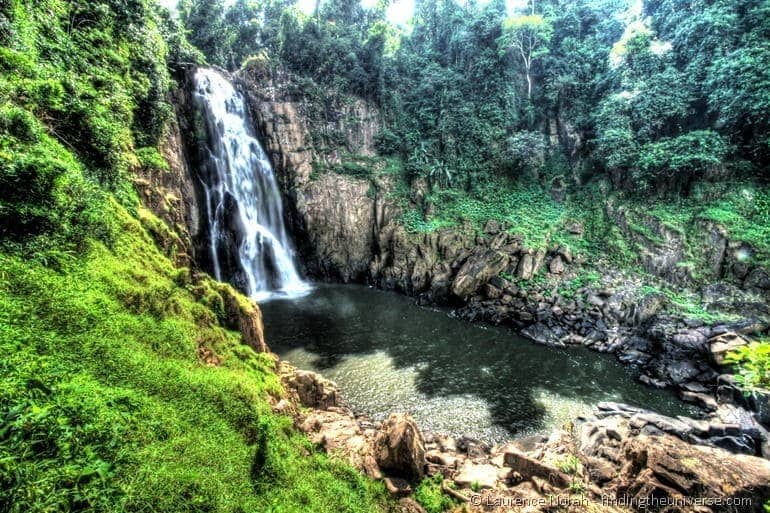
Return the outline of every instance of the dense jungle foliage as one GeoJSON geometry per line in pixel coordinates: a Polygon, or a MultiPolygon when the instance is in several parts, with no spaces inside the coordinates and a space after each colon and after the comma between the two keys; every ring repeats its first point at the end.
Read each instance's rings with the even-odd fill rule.
{"type": "Polygon", "coordinates": [[[402,158],[409,177],[426,177],[439,186],[473,190],[487,180],[503,176],[521,177],[537,169],[547,177],[573,172],[579,182],[605,172],[620,189],[688,194],[696,181],[754,177],[766,179],[770,157],[770,3],[764,0],[712,1],[547,0],[523,3],[513,12],[503,0],[485,2],[417,1],[413,20],[405,28],[387,22],[387,1],[367,10],[354,0],[319,1],[313,14],[304,14],[290,2],[238,0],[227,7],[223,1],[181,0],[181,18],[195,43],[213,63],[236,69],[247,56],[264,52],[302,76],[374,100],[388,115],[388,124],[380,135],[380,152],[402,158]]]}

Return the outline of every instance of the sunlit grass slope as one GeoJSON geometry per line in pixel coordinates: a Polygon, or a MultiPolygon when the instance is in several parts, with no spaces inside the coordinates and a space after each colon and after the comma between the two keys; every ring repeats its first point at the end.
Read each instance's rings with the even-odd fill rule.
{"type": "Polygon", "coordinates": [[[328,512],[378,511],[383,495],[381,488],[346,466],[316,452],[305,439],[294,432],[289,419],[272,414],[266,398],[282,393],[272,359],[241,344],[239,334],[221,328],[216,311],[203,303],[217,304],[212,287],[188,283],[186,272],[174,268],[154,246],[140,223],[116,205],[116,238],[112,248],[95,242],[83,257],[70,259],[60,272],[8,252],[0,255],[0,450],[0,511],[20,512],[65,511],[275,511],[328,512]],[[220,366],[205,365],[198,356],[202,346],[214,350],[221,360],[220,366]]]}

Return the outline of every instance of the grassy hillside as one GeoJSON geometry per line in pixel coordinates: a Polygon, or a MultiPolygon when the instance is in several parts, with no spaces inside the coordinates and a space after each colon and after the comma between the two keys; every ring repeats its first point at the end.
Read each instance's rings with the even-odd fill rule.
{"type": "Polygon", "coordinates": [[[315,452],[305,439],[294,433],[289,419],[271,414],[266,398],[282,393],[272,359],[241,344],[240,335],[221,328],[216,311],[216,293],[205,282],[195,286],[186,281],[187,271],[175,269],[156,249],[141,224],[116,205],[112,208],[118,234],[111,248],[94,242],[83,257],[74,257],[58,271],[5,252],[0,259],[0,349],[4,356],[0,364],[0,475],[0,511],[24,512],[69,510],[120,511],[377,511],[383,490],[349,468],[315,452]],[[216,355],[217,366],[207,365],[199,356],[216,355]]]}
{"type": "Polygon", "coordinates": [[[179,36],[148,0],[79,2],[41,0],[33,3],[14,0],[0,5],[0,353],[0,512],[102,511],[299,512],[372,512],[387,507],[384,489],[347,466],[321,454],[292,429],[291,419],[273,414],[268,400],[283,393],[271,358],[243,346],[240,334],[224,329],[223,300],[206,277],[192,279],[189,270],[176,268],[156,247],[146,228],[157,229],[161,221],[140,206],[130,178],[139,165],[158,165],[157,143],[171,109],[165,99],[170,82],[165,62],[179,36]]]}

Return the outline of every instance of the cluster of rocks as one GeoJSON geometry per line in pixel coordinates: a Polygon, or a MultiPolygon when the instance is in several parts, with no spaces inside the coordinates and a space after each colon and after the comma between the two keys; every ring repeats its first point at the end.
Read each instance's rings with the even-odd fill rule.
{"type": "Polygon", "coordinates": [[[699,422],[684,418],[672,419],[622,405],[604,403],[596,417],[579,421],[575,430],[576,451],[591,481],[602,489],[603,493],[630,499],[632,504],[642,504],[648,498],[665,499],[667,504],[675,504],[664,511],[761,511],[763,502],[767,499],[770,485],[770,461],[758,457],[732,453],[716,447],[731,432],[740,437],[741,427],[735,424],[699,422]],[[712,436],[708,446],[692,441],[699,436],[712,436]],[[693,504],[695,498],[711,499],[711,504],[693,504]],[[737,498],[742,500],[740,507],[735,507],[737,498]]]}
{"type": "Polygon", "coordinates": [[[633,511],[701,512],[732,511],[725,505],[741,503],[740,511],[762,511],[763,501],[770,496],[770,461],[758,457],[731,452],[721,447],[735,450],[761,426],[732,424],[733,406],[707,420],[666,417],[618,403],[601,403],[594,417],[578,419],[575,424],[548,436],[532,436],[492,446],[470,438],[456,439],[438,434],[424,435],[407,414],[393,414],[380,424],[354,414],[343,402],[333,383],[311,372],[299,371],[281,362],[281,375],[289,396],[274,406],[276,411],[293,415],[297,426],[324,450],[349,462],[376,480],[381,478],[404,512],[418,513],[424,510],[411,497],[415,487],[426,475],[438,478],[443,491],[469,511],[583,511],[610,512],[633,511]],[[666,507],[654,508],[651,504],[662,504],[666,507]]]}

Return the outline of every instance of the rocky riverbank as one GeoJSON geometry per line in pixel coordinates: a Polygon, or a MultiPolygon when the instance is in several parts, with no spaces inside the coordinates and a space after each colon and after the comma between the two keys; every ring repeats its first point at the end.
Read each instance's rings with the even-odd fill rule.
{"type": "Polygon", "coordinates": [[[376,480],[381,478],[404,512],[424,511],[412,497],[416,485],[425,477],[430,477],[466,511],[582,511],[611,512],[651,510],[673,512],[762,511],[762,504],[770,495],[770,460],[733,452],[754,435],[754,430],[762,430],[743,409],[725,403],[706,419],[671,418],[621,404],[601,403],[592,417],[582,418],[549,435],[533,436],[493,446],[477,440],[422,433],[408,415],[394,413],[380,425],[353,413],[345,404],[334,384],[314,373],[297,370],[282,361],[280,371],[288,396],[273,406],[275,411],[294,416],[296,426],[327,452],[343,458],[376,480]]]}

